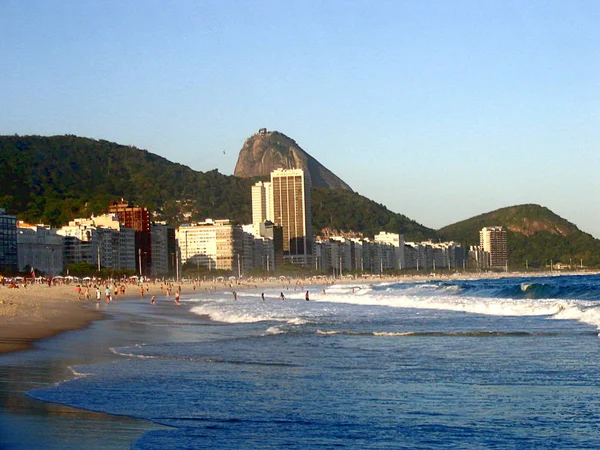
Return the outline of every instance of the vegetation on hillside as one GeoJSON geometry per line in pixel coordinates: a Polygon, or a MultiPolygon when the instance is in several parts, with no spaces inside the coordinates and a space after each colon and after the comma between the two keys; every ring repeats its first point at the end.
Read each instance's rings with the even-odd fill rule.
{"type": "Polygon", "coordinates": [[[381,231],[405,234],[405,239],[418,241],[437,237],[437,233],[433,230],[423,226],[403,215],[389,211],[386,207],[358,194],[347,190],[339,189],[334,190],[314,187],[312,191],[312,204],[313,224],[315,233],[325,228],[346,231],[359,231],[371,237],[381,231]]]}
{"type": "MultiPolygon", "coordinates": [[[[0,205],[23,220],[59,226],[76,217],[85,217],[106,212],[109,201],[122,198],[160,212],[162,218],[174,224],[182,223],[184,213],[189,213],[194,221],[210,218],[227,218],[239,223],[251,223],[251,186],[256,180],[222,175],[217,171],[199,172],[143,150],[106,141],[69,136],[48,137],[32,136],[0,136],[0,205]]],[[[414,238],[435,236],[434,231],[422,226],[402,215],[391,212],[386,207],[350,191],[338,189],[314,188],[312,195],[313,225],[315,232],[327,227],[348,231],[362,232],[370,236],[382,230],[403,233],[414,238]]]]}
{"type": "Polygon", "coordinates": [[[553,263],[571,264],[579,266],[582,262],[586,267],[596,267],[600,265],[600,241],[592,236],[579,230],[575,225],[555,214],[547,208],[532,204],[526,204],[504,208],[474,217],[448,226],[438,230],[442,239],[455,241],[468,245],[479,245],[479,230],[486,226],[503,226],[507,231],[507,242],[510,267],[517,268],[525,266],[543,268],[553,263]]]}
{"type": "Polygon", "coordinates": [[[250,189],[251,181],[220,174],[216,170],[204,173],[170,161],[146,151],[105,141],[69,136],[40,137],[36,136],[8,136],[0,138],[0,205],[26,221],[47,223],[56,226],[64,224],[73,218],[106,212],[108,201],[121,198],[146,206],[151,210],[164,210],[166,220],[176,221],[181,211],[181,201],[189,200],[189,209],[195,212],[195,216],[219,218],[227,217],[237,221],[247,221],[250,216],[250,189]]]}

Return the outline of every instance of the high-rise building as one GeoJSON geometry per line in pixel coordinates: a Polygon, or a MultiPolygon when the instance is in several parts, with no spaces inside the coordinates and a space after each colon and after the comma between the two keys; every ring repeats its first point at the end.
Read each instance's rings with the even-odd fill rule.
{"type": "Polygon", "coordinates": [[[495,226],[491,227],[485,227],[480,230],[480,245],[484,252],[489,255],[488,267],[493,268],[504,268],[507,264],[507,232],[500,226],[495,226]]]}
{"type": "Polygon", "coordinates": [[[117,214],[119,221],[123,223],[125,227],[133,229],[135,233],[136,271],[142,275],[147,276],[151,275],[152,258],[152,254],[150,216],[148,209],[145,207],[135,206],[131,203],[122,199],[119,201],[114,201],[109,203],[109,213],[117,214]]]}
{"type": "Polygon", "coordinates": [[[308,265],[312,265],[313,246],[311,206],[310,197],[310,180],[302,169],[277,169],[271,173],[272,207],[273,212],[272,221],[283,228],[283,241],[284,257],[287,262],[308,265]]]}
{"type": "Polygon", "coordinates": [[[267,220],[272,221],[272,216],[273,212],[272,201],[273,196],[270,182],[257,182],[252,188],[251,192],[252,202],[252,224],[254,228],[253,232],[255,236],[259,236],[260,226],[262,224],[267,220]]]}
{"type": "Polygon", "coordinates": [[[17,223],[16,216],[11,215],[7,215],[4,209],[0,209],[0,273],[9,274],[13,274],[18,271],[17,240],[17,223]]]}

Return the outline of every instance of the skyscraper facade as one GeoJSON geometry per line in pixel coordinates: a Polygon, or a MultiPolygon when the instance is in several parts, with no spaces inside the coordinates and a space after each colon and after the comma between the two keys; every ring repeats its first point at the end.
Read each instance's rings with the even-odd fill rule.
{"type": "Polygon", "coordinates": [[[281,226],[283,230],[283,241],[284,259],[288,262],[298,264],[312,264],[313,246],[310,188],[310,180],[302,169],[279,169],[271,172],[272,209],[273,213],[272,220],[275,224],[281,226]]]}
{"type": "Polygon", "coordinates": [[[507,234],[503,227],[499,226],[495,226],[491,227],[485,227],[480,230],[480,246],[486,254],[489,254],[487,264],[491,268],[505,268],[508,262],[507,251],[507,234]]]}

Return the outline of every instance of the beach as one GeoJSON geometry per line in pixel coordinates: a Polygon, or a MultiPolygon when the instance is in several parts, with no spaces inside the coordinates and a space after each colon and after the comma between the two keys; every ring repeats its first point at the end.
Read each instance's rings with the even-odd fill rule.
{"type": "MultiPolygon", "coordinates": [[[[13,289],[0,285],[0,354],[27,349],[37,340],[50,337],[62,332],[82,328],[93,321],[102,319],[104,315],[96,306],[94,287],[90,288],[90,299],[86,300],[83,292],[79,299],[76,290],[77,284],[61,284],[50,287],[45,284],[30,284],[25,288],[13,289]]],[[[451,275],[436,275],[432,273],[420,275],[402,276],[374,276],[366,278],[355,278],[345,277],[339,280],[334,278],[267,280],[257,279],[245,280],[239,283],[224,281],[176,282],[172,287],[181,289],[181,295],[200,294],[211,292],[231,290],[269,288],[280,286],[284,289],[321,284],[342,284],[362,282],[423,281],[435,279],[471,279],[533,276],[538,277],[562,275],[562,272],[547,272],[529,273],[510,272],[506,273],[458,273],[451,275]]],[[[159,298],[165,298],[167,285],[159,282],[143,283],[148,290],[143,293],[149,300],[153,295],[159,298]]],[[[120,295],[118,300],[140,299],[140,287],[134,284],[127,284],[125,295],[120,295]]],[[[594,272],[569,272],[564,275],[590,274],[594,272]]],[[[101,285],[102,299],[104,303],[104,287],[101,285]]]]}

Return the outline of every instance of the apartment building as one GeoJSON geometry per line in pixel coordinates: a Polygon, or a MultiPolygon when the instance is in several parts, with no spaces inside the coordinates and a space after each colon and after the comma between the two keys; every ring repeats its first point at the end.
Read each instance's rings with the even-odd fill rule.
{"type": "Polygon", "coordinates": [[[485,227],[480,230],[480,246],[484,252],[488,255],[487,267],[492,268],[505,268],[508,262],[507,243],[507,234],[505,229],[500,226],[493,226],[489,227],[485,227]]]}
{"type": "Polygon", "coordinates": [[[243,250],[243,231],[240,226],[231,224],[229,220],[217,220],[207,219],[206,221],[194,224],[182,225],[176,230],[176,238],[179,244],[181,261],[184,263],[189,262],[207,267],[209,269],[230,270],[236,273],[241,269],[243,250]]]}

